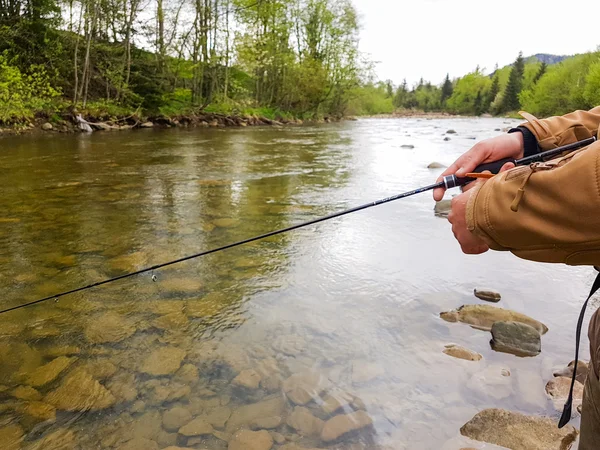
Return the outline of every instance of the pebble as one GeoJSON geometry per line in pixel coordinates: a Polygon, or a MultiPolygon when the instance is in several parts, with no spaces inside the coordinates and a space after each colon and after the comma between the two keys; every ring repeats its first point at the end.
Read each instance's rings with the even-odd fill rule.
{"type": "Polygon", "coordinates": [[[427,167],[427,168],[432,169],[438,169],[448,167],[438,162],[431,162],[427,167]]]}
{"type": "Polygon", "coordinates": [[[179,429],[179,434],[189,437],[192,436],[208,435],[213,433],[213,427],[207,422],[205,417],[200,417],[195,419],[179,429]]]}
{"type": "Polygon", "coordinates": [[[485,301],[497,303],[501,300],[501,295],[498,293],[493,291],[487,290],[474,289],[474,293],[475,297],[485,301]]]}
{"type": "Polygon", "coordinates": [[[461,346],[452,344],[448,344],[443,351],[443,353],[456,358],[463,359],[469,361],[478,361],[482,359],[482,355],[469,349],[465,348],[461,346]]]}
{"type": "Polygon", "coordinates": [[[258,389],[261,380],[261,376],[253,369],[247,369],[240,372],[237,377],[233,378],[232,384],[235,385],[250,389],[258,389]]]}
{"type": "Polygon", "coordinates": [[[241,430],[234,435],[229,443],[228,450],[270,450],[273,445],[273,440],[269,432],[265,430],[257,431],[241,430]]]}

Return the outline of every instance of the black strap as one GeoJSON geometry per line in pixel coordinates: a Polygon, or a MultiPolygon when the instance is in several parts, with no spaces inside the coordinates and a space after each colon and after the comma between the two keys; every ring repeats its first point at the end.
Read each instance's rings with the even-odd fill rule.
{"type": "Polygon", "coordinates": [[[577,372],[580,338],[583,321],[587,305],[590,299],[600,288],[600,275],[599,273],[593,284],[589,295],[582,307],[577,324],[576,337],[576,342],[575,361],[569,394],[569,395],[564,407],[558,426],[558,428],[564,427],[571,419],[572,410],[573,390],[577,372]]]}

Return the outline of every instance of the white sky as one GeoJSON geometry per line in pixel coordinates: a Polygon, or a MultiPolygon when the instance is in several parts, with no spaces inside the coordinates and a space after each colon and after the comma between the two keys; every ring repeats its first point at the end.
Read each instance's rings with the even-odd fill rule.
{"type": "Polygon", "coordinates": [[[361,25],[360,49],[378,63],[374,69],[381,80],[392,79],[397,86],[406,77],[409,87],[421,77],[435,84],[441,83],[448,71],[451,78],[461,76],[475,69],[478,64],[490,74],[497,62],[501,66],[512,63],[520,50],[525,57],[538,53],[549,53],[558,55],[580,53],[594,50],[600,45],[599,24],[600,2],[596,0],[427,0],[352,0],[358,11],[361,25]]]}

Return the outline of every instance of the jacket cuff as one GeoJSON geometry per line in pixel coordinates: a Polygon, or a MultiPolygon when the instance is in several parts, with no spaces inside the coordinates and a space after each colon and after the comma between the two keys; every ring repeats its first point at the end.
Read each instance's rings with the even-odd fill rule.
{"type": "Polygon", "coordinates": [[[507,133],[521,132],[523,136],[524,148],[524,157],[528,157],[541,152],[537,139],[533,133],[529,129],[524,126],[518,126],[515,128],[511,128],[507,133]]]}

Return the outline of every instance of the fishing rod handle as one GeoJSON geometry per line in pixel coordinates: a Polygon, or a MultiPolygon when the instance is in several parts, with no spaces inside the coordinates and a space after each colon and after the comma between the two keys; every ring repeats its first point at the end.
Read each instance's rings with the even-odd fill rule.
{"type": "MultiPolygon", "coordinates": [[[[482,164],[473,169],[471,173],[481,173],[485,171],[489,171],[493,174],[499,173],[502,167],[507,163],[512,163],[516,165],[516,160],[513,158],[506,158],[493,162],[482,164]]],[[[475,178],[467,177],[457,177],[454,175],[448,175],[443,178],[445,188],[448,189],[465,185],[475,180],[475,178]]]]}

